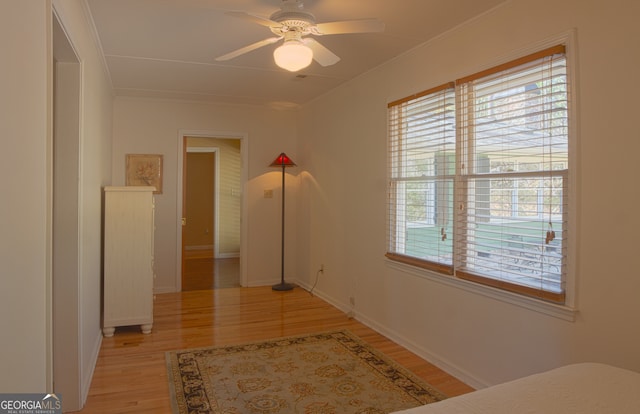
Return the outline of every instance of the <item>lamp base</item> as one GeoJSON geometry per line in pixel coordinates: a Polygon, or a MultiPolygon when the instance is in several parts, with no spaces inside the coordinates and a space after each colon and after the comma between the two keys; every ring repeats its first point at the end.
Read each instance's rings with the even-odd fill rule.
{"type": "Polygon", "coordinates": [[[272,286],[272,290],[277,291],[288,291],[293,289],[294,287],[294,285],[289,283],[283,282],[272,286]]]}

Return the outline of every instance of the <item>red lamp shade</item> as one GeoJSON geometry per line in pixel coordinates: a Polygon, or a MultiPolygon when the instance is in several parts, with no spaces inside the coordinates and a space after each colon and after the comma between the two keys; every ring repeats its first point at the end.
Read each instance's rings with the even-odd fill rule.
{"type": "Polygon", "coordinates": [[[296,164],[283,152],[269,165],[272,167],[287,167],[296,166],[296,164]]]}

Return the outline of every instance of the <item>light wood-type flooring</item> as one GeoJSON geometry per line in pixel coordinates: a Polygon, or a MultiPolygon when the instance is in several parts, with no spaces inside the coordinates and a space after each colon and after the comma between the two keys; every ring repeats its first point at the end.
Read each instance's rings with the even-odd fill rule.
{"type": "Polygon", "coordinates": [[[239,258],[214,258],[213,250],[209,249],[202,250],[188,250],[184,252],[184,276],[182,282],[182,291],[217,289],[233,287],[240,287],[239,278],[239,274],[240,262],[239,258]]]}
{"type": "Polygon", "coordinates": [[[233,258],[215,259],[212,257],[195,257],[185,259],[185,275],[182,286],[183,291],[216,289],[236,287],[240,287],[239,278],[239,258],[233,258]]]}
{"type": "Polygon", "coordinates": [[[138,327],[117,328],[114,336],[103,340],[86,405],[80,413],[171,413],[165,358],[165,351],[231,344],[346,328],[422,378],[448,396],[454,396],[473,391],[470,387],[357,321],[349,318],[341,311],[300,288],[287,292],[273,292],[270,287],[234,288],[158,294],[154,303],[154,322],[152,334],[142,335],[138,327]]]}

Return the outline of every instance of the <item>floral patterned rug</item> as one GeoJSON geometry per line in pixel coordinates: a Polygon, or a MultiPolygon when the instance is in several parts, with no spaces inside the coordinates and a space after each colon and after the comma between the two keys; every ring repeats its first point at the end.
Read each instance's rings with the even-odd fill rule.
{"type": "Polygon", "coordinates": [[[166,356],[174,413],[184,414],[191,413],[257,414],[300,413],[308,414],[353,413],[369,414],[393,412],[445,399],[444,395],[346,330],[277,339],[246,344],[166,352],[166,356]]]}

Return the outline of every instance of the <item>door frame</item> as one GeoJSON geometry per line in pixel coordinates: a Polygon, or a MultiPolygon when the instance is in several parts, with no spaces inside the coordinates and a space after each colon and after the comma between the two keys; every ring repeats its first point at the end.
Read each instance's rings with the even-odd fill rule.
{"type": "Polygon", "coordinates": [[[176,246],[177,250],[176,275],[175,283],[177,291],[182,291],[182,262],[183,247],[182,232],[183,202],[184,181],[185,175],[184,171],[186,154],[186,137],[193,137],[217,139],[240,139],[241,175],[240,183],[241,187],[241,213],[240,236],[240,286],[248,286],[248,279],[246,262],[246,258],[248,235],[248,203],[245,195],[248,181],[248,137],[247,133],[237,132],[206,130],[192,130],[180,129],[177,136],[178,156],[176,203],[176,234],[177,238],[176,246]]]}
{"type": "Polygon", "coordinates": [[[48,221],[48,272],[50,276],[51,320],[50,357],[51,377],[47,381],[49,390],[65,395],[65,410],[76,411],[82,408],[90,389],[84,381],[85,369],[83,359],[87,351],[83,349],[81,296],[82,292],[82,271],[83,245],[81,237],[83,232],[82,221],[82,176],[81,172],[83,67],[76,48],[67,32],[61,17],[54,5],[52,9],[52,65],[51,92],[52,120],[48,159],[49,168],[48,221]]]}

